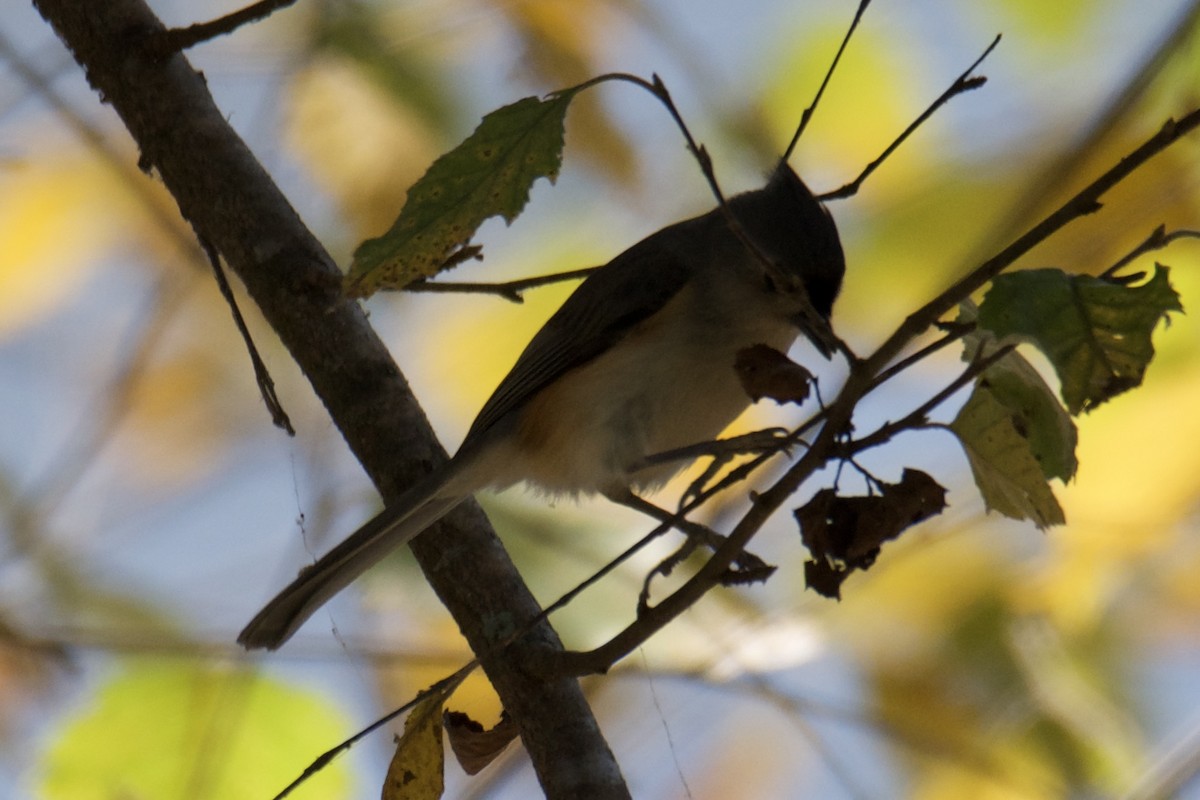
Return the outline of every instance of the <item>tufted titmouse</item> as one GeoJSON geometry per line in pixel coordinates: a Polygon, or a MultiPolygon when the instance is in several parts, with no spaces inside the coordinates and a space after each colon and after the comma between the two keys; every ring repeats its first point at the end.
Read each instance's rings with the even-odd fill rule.
{"type": "Polygon", "coordinates": [[[612,493],[660,486],[686,464],[675,462],[645,467],[648,457],[713,439],[751,403],[733,368],[738,351],[762,343],[785,352],[801,333],[803,301],[785,283],[800,281],[815,311],[827,320],[844,274],[844,258],[833,219],[786,163],[781,161],[765,188],[732,197],[727,206],[761,255],[754,254],[729,223],[722,208],[665,228],[642,240],[587,277],[537,333],[479,413],[457,453],[297,577],[248,624],[237,640],[247,648],[279,648],[317,608],[393,549],[409,541],[473,493],[485,488],[502,489],[522,480],[552,494],[612,493]]]}

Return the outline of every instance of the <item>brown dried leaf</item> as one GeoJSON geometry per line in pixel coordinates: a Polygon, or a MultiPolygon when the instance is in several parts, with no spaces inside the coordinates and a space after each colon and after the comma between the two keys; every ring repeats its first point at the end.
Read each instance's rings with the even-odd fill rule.
{"type": "Polygon", "coordinates": [[[515,723],[507,713],[503,712],[500,720],[493,728],[485,730],[481,724],[473,720],[465,713],[446,710],[443,714],[443,726],[448,736],[451,747],[460,765],[468,775],[475,775],[498,757],[519,732],[515,723]]]}
{"type": "Polygon", "coordinates": [[[812,373],[803,366],[792,361],[783,353],[763,343],[738,351],[734,366],[744,391],[756,402],[764,397],[770,398],[781,404],[790,402],[800,404],[808,398],[813,377],[812,373]]]}
{"type": "Polygon", "coordinates": [[[823,489],[794,514],[801,527],[802,539],[814,557],[804,566],[807,585],[825,597],[840,598],[840,584],[856,569],[865,570],[873,564],[883,543],[897,537],[907,528],[941,512],[945,507],[945,489],[926,473],[906,468],[898,484],[881,483],[881,492],[877,496],[839,497],[834,489],[823,489]]]}

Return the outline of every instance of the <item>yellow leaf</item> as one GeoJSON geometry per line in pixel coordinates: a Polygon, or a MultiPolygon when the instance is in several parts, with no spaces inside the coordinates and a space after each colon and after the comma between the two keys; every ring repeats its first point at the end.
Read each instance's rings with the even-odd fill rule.
{"type": "Polygon", "coordinates": [[[396,750],[389,766],[382,793],[382,800],[436,800],[442,796],[444,785],[444,750],[442,732],[442,706],[454,685],[432,694],[416,706],[406,721],[404,733],[398,740],[396,750]]]}
{"type": "Polygon", "coordinates": [[[976,482],[987,507],[1014,519],[1031,519],[1041,528],[1064,523],[1064,515],[1031,448],[1029,440],[1017,430],[1010,410],[999,401],[991,389],[980,381],[950,427],[964,448],[976,482]]]}

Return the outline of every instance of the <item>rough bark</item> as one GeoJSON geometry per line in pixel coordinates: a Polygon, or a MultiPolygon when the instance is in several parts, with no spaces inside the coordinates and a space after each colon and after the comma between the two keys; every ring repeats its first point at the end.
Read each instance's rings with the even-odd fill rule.
{"type": "MultiPolygon", "coordinates": [[[[214,104],[204,81],[183,56],[154,53],[164,26],[141,0],[33,0],[35,5],[71,50],[96,92],[117,111],[141,151],[141,165],[161,178],[198,234],[214,246],[241,280],[309,380],[351,448],[387,501],[423,471],[445,458],[405,380],[358,305],[341,297],[339,270],[214,104]]],[[[543,680],[520,670],[531,651],[562,650],[552,627],[544,623],[500,655],[485,660],[484,667],[521,734],[547,796],[557,798],[628,798],[619,769],[575,680],[567,678],[543,680]]],[[[467,503],[412,546],[423,569],[477,654],[537,616],[539,609],[477,506],[467,503]]]]}

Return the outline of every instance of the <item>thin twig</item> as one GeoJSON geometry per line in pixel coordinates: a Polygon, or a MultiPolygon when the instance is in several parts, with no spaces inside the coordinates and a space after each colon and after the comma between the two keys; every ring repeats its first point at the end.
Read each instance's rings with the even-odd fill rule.
{"type": "Polygon", "coordinates": [[[1167,233],[1164,225],[1160,225],[1148,238],[1100,274],[1101,278],[1113,278],[1119,270],[1146,253],[1165,248],[1176,240],[1184,238],[1193,238],[1200,239],[1200,231],[1181,229],[1167,233]]]}
{"type": "Polygon", "coordinates": [[[884,444],[903,431],[924,426],[928,421],[929,414],[993,365],[1015,350],[1015,345],[1005,345],[988,355],[974,361],[953,381],[927,401],[902,418],[894,422],[887,422],[868,435],[845,443],[840,446],[844,450],[847,457],[884,444]]]}
{"type": "MultiPolygon", "coordinates": [[[[684,513],[668,511],[629,491],[607,495],[609,500],[639,512],[684,533],[688,540],[685,546],[691,546],[681,558],[669,557],[651,572],[651,577],[655,574],[667,575],[696,545],[703,545],[715,551],[724,543],[726,537],[709,527],[687,518],[684,513]]],[[[743,552],[735,562],[740,569],[750,572],[761,572],[770,568],[762,559],[748,552],[743,552]]]]}
{"type": "Polygon", "coordinates": [[[971,75],[975,71],[1000,42],[1001,36],[997,35],[981,55],[919,116],[874,160],[868,164],[855,180],[835,190],[818,196],[820,200],[842,199],[854,195],[869,176],[913,133],[939,109],[955,97],[983,86],[987,82],[987,77],[971,75]]]}
{"type": "Polygon", "coordinates": [[[850,40],[871,0],[862,0],[845,35],[844,36],[810,105],[802,112],[800,121],[794,134],[783,154],[782,160],[787,161],[805,130],[828,85],[835,70],[850,40]]]}
{"type": "Polygon", "coordinates": [[[641,470],[672,463],[690,462],[702,457],[711,457],[722,463],[735,456],[766,452],[772,454],[785,450],[791,445],[787,428],[772,427],[726,438],[702,442],[648,455],[634,467],[633,471],[641,470]]]}
{"type": "Polygon", "coordinates": [[[162,33],[154,42],[154,47],[159,57],[164,57],[187,49],[197,44],[231,33],[242,26],[265,18],[276,11],[294,4],[297,0],[261,0],[247,7],[207,22],[193,24],[183,28],[173,28],[162,33]]]}
{"type": "Polygon", "coordinates": [[[254,343],[229,283],[221,266],[219,254],[214,245],[197,230],[197,237],[210,262],[219,290],[229,306],[236,326],[244,342],[253,365],[256,381],[264,401],[271,415],[273,424],[287,432],[289,436],[295,436],[295,431],[277,396],[273,380],[254,343]]]}
{"type": "Polygon", "coordinates": [[[432,293],[464,293],[491,294],[521,305],[524,301],[522,294],[526,290],[556,283],[580,279],[600,268],[598,266],[497,283],[456,282],[419,280],[404,286],[404,291],[432,293]]]}
{"type": "Polygon", "coordinates": [[[323,769],[339,755],[348,750],[365,737],[393,719],[430,698],[439,694],[451,694],[471,672],[479,666],[479,659],[473,659],[455,672],[435,683],[427,689],[417,693],[411,700],[380,718],[337,745],[321,754],[306,767],[303,772],[275,796],[272,800],[281,800],[318,772],[323,769]]]}
{"type": "Polygon", "coordinates": [[[948,323],[943,327],[947,328],[945,335],[891,365],[886,369],[879,373],[874,382],[873,389],[888,381],[900,373],[913,366],[939,350],[961,339],[976,328],[973,324],[959,323],[948,323]]]}

